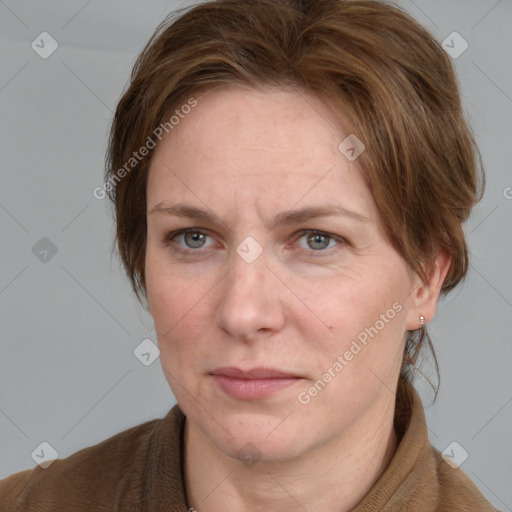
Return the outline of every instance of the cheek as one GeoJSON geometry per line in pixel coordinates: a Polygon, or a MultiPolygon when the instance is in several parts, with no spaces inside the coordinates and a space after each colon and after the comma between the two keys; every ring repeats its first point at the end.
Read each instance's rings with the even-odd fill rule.
{"type": "Polygon", "coordinates": [[[155,326],[156,331],[158,335],[166,337],[174,330],[180,319],[184,316],[187,306],[190,290],[186,294],[184,283],[182,278],[174,272],[168,261],[166,261],[161,249],[149,246],[146,253],[145,270],[146,285],[148,301],[155,326]]]}
{"type": "Polygon", "coordinates": [[[362,414],[370,401],[374,400],[383,389],[383,381],[390,390],[400,370],[403,354],[403,339],[405,310],[403,288],[399,281],[379,281],[373,280],[339,282],[328,288],[323,296],[319,293],[315,299],[317,306],[325,305],[321,315],[323,321],[329,328],[326,335],[320,336],[312,330],[308,336],[310,343],[308,360],[313,362],[315,377],[309,387],[303,390],[302,398],[314,397],[315,403],[319,410],[329,410],[334,423],[346,421],[345,415],[349,410],[355,415],[362,414]],[[333,403],[340,405],[338,414],[331,411],[333,403]]]}
{"type": "Polygon", "coordinates": [[[161,250],[153,250],[149,249],[146,258],[146,284],[148,300],[163,359],[169,360],[169,354],[173,354],[173,359],[180,360],[180,355],[197,349],[201,334],[207,331],[213,317],[209,304],[208,296],[216,282],[205,279],[203,275],[199,278],[194,275],[190,275],[169,264],[161,250]]]}
{"type": "MultiPolygon", "coordinates": [[[[318,338],[317,348],[323,352],[328,359],[334,361],[338,355],[347,354],[347,359],[358,360],[358,364],[368,364],[368,361],[380,361],[384,363],[386,359],[392,360],[399,349],[405,321],[406,280],[401,279],[401,273],[395,268],[392,274],[390,269],[383,268],[379,273],[361,272],[362,278],[341,278],[325,283],[322,293],[308,294],[306,301],[322,322],[325,335],[318,338]]],[[[321,325],[317,320],[316,325],[321,325]]]]}
{"type": "Polygon", "coordinates": [[[309,291],[304,294],[304,302],[311,310],[315,312],[320,320],[336,335],[342,335],[352,331],[357,326],[364,327],[369,322],[373,323],[379,315],[392,306],[399,294],[387,284],[381,284],[377,280],[366,277],[364,279],[344,276],[338,276],[334,279],[325,280],[320,291],[309,291]]]}

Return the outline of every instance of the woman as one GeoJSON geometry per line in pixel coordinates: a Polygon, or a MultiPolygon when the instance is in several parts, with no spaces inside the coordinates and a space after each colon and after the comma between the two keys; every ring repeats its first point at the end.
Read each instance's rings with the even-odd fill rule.
{"type": "Polygon", "coordinates": [[[434,318],[438,297],[451,291],[465,276],[469,259],[462,226],[482,194],[484,184],[477,147],[462,113],[456,78],[448,56],[427,31],[398,9],[377,1],[216,1],[198,5],[161,25],[138,58],[130,84],[119,103],[112,126],[105,188],[114,205],[119,251],[135,292],[154,318],[162,367],[178,403],[165,417],[132,428],[47,467],[19,472],[0,483],[2,510],[265,511],[277,510],[382,511],[496,511],[454,461],[446,460],[429,442],[421,400],[412,385],[412,372],[422,346],[430,343],[425,325],[434,318]]]}

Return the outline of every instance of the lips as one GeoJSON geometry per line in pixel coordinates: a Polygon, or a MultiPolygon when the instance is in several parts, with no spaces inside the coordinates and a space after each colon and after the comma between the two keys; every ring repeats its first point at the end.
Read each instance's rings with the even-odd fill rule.
{"type": "Polygon", "coordinates": [[[302,377],[279,370],[268,368],[256,368],[245,371],[235,367],[223,367],[212,371],[211,374],[218,387],[226,394],[233,398],[240,400],[257,400],[266,398],[294,385],[302,379],[302,377]]]}
{"type": "Polygon", "coordinates": [[[219,375],[239,379],[253,380],[258,379],[268,379],[291,378],[298,378],[298,376],[281,371],[269,368],[256,368],[246,371],[244,371],[235,367],[224,367],[216,369],[212,373],[212,375],[219,375]]]}

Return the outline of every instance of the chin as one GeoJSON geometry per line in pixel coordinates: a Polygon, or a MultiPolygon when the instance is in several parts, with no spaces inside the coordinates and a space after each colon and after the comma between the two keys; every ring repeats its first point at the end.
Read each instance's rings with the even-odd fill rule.
{"type": "Polygon", "coordinates": [[[223,443],[217,448],[230,457],[243,462],[248,466],[252,466],[258,463],[269,463],[284,462],[295,459],[302,453],[301,448],[296,439],[290,439],[289,435],[285,440],[282,436],[278,436],[274,439],[270,439],[265,436],[253,435],[255,436],[238,436],[227,443],[223,443]]]}
{"type": "Polygon", "coordinates": [[[303,430],[293,423],[290,418],[283,421],[286,415],[282,416],[268,415],[259,413],[223,416],[223,426],[227,429],[228,435],[223,432],[220,436],[218,430],[206,433],[210,439],[217,447],[221,451],[231,458],[244,461],[249,465],[259,462],[282,462],[293,459],[306,450],[307,440],[304,436],[303,430]]]}

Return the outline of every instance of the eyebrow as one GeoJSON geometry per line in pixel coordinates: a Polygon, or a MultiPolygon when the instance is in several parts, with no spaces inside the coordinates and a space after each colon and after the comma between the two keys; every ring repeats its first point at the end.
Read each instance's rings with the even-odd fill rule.
{"type": "MultiPolygon", "coordinates": [[[[279,212],[271,220],[270,225],[274,226],[279,223],[287,225],[296,224],[315,218],[333,216],[344,216],[362,223],[368,223],[372,220],[362,214],[348,209],[340,205],[334,204],[315,207],[309,207],[279,212]]],[[[164,202],[160,202],[151,209],[147,215],[155,213],[163,213],[167,215],[178,217],[183,217],[205,221],[215,222],[214,217],[218,217],[205,210],[191,205],[183,204],[169,205],[164,202]]]]}

